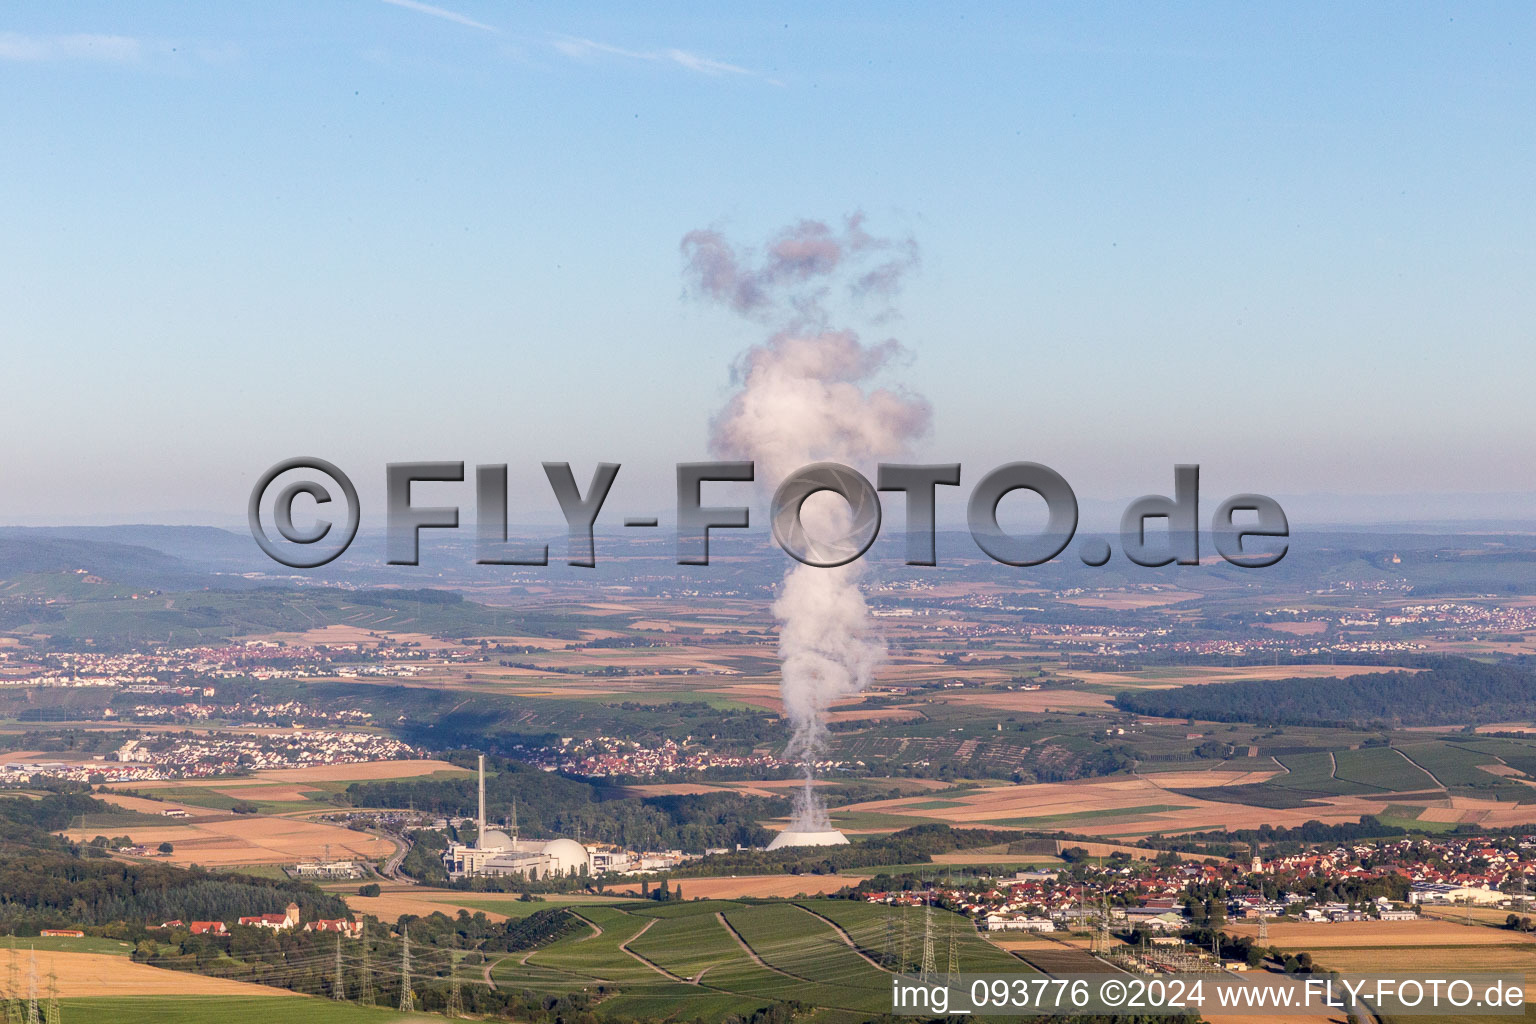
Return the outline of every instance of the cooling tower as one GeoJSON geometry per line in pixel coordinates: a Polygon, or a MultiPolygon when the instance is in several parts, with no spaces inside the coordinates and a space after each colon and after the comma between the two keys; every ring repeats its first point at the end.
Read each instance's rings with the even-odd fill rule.
{"type": "Polygon", "coordinates": [[[783,848],[846,845],[850,843],[844,834],[836,830],[809,832],[785,831],[778,834],[765,849],[770,851],[783,848]]]}

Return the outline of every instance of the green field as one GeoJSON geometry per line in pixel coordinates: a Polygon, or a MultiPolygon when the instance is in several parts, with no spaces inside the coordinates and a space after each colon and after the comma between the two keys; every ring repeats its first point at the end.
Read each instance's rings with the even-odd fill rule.
{"type": "MultiPolygon", "coordinates": [[[[800,905],[840,926],[866,954],[877,960],[887,955],[886,948],[887,920],[893,920],[890,957],[899,958],[901,926],[904,919],[911,950],[919,949],[923,927],[923,909],[915,907],[891,907],[852,900],[800,901],[800,905]]],[[[961,973],[1033,973],[1027,965],[982,937],[969,920],[946,911],[934,910],[937,955],[947,963],[947,945],[952,927],[961,973]]]]}
{"type": "MultiPolygon", "coordinates": [[[[816,1019],[861,1020],[889,1006],[889,973],[874,964],[886,955],[882,947],[888,920],[898,949],[901,920],[906,923],[908,959],[920,957],[924,916],[921,908],[894,909],[852,901],[811,899],[795,903],[712,901],[580,908],[584,928],[534,952],[503,957],[492,968],[497,984],[555,993],[610,985],[618,994],[604,996],[602,1004],[612,1012],[660,1018],[713,1019],[732,1013],[748,1014],[775,1001],[794,1000],[824,1008],[816,1019]]],[[[968,919],[939,910],[933,912],[934,955],[945,965],[953,941],[961,971],[1031,972],[1027,965],[983,939],[968,919]]]]}
{"type": "Polygon", "coordinates": [[[1433,778],[1407,760],[1402,753],[1389,747],[1377,746],[1336,752],[1338,778],[1374,788],[1395,792],[1421,791],[1440,788],[1433,778]]]}
{"type": "Polygon", "coordinates": [[[245,997],[209,996],[144,996],[140,997],[70,999],[59,1000],[63,1024],[97,1024],[207,1024],[210,1020],[223,1024],[423,1024],[443,1021],[442,1016],[421,1014],[404,1015],[389,1009],[371,1009],[314,997],[262,996],[245,997]]]}
{"type": "MultiPolygon", "coordinates": [[[[127,956],[132,950],[132,944],[122,941],[91,936],[75,937],[39,937],[19,937],[14,940],[16,948],[24,953],[28,950],[40,950],[119,955],[127,956]]],[[[3,948],[9,949],[8,945],[3,948]]]]}

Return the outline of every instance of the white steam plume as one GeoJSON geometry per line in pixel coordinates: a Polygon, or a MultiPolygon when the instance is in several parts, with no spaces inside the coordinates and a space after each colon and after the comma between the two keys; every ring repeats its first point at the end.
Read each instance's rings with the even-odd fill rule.
{"type": "MultiPolygon", "coordinates": [[[[853,331],[827,328],[827,303],[841,282],[853,300],[892,298],[904,273],[917,262],[915,243],[874,238],[864,231],[862,214],[848,216],[840,234],[818,221],[803,221],[770,240],[757,264],[714,231],[692,231],[682,241],[687,277],[695,292],[755,319],[778,321],[780,330],[742,355],[736,369],[736,392],[712,423],[712,446],[719,457],[753,459],[759,481],[771,489],[795,470],[816,461],[834,461],[870,471],[872,462],[900,457],[929,426],[930,408],[924,399],[878,383],[880,377],[904,352],[895,340],[864,345],[853,331]]],[[[863,570],[858,561],[836,569],[797,565],[787,573],[772,609],[780,624],[781,695],[792,733],[788,753],[805,765],[806,785],[797,797],[791,831],[829,831],[828,815],[812,787],[816,762],[825,745],[827,709],[838,699],[865,689],[885,656],[884,642],[874,632],[858,582],[863,570]]],[[[840,499],[818,494],[804,505],[804,522],[811,535],[841,535],[846,512],[840,499]]]]}

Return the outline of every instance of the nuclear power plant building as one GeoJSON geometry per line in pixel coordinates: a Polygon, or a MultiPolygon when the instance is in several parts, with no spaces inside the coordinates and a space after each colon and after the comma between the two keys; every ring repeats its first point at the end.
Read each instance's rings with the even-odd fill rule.
{"type": "Polygon", "coordinates": [[[555,876],[583,875],[592,873],[592,854],[585,846],[571,839],[537,840],[519,840],[502,831],[487,829],[485,813],[484,755],[479,758],[479,797],[477,838],[473,844],[451,843],[443,855],[443,863],[450,877],[455,879],[471,876],[520,875],[533,879],[555,876]]]}

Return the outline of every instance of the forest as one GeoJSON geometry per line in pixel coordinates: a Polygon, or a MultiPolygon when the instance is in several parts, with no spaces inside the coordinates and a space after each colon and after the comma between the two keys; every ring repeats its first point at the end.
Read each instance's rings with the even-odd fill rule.
{"type": "Polygon", "coordinates": [[[1465,658],[1444,658],[1422,671],[1394,671],[1335,678],[1299,678],[1190,685],[1163,690],[1144,689],[1119,693],[1114,702],[1123,710],[1142,715],[1264,725],[1378,728],[1473,724],[1526,719],[1536,695],[1536,672],[1522,664],[1487,664],[1465,658]]]}

